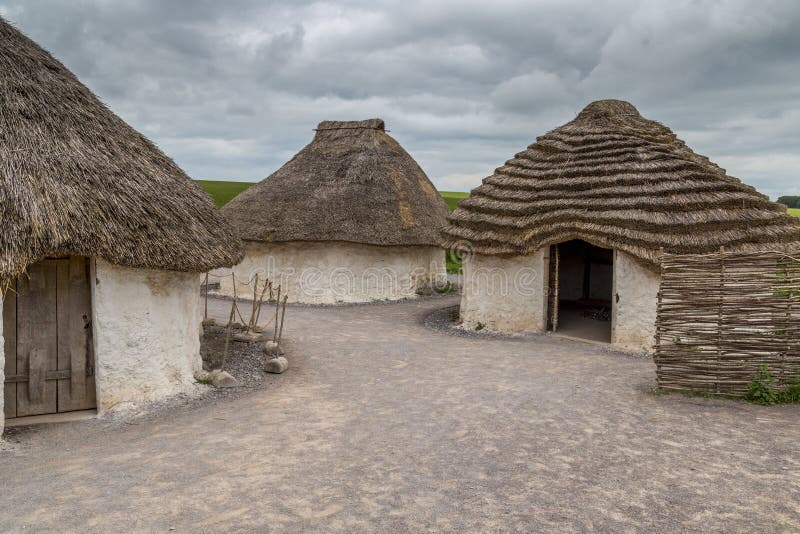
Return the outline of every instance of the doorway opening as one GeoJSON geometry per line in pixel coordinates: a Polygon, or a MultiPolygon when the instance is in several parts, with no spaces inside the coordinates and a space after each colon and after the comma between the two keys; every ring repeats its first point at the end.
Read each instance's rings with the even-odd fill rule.
{"type": "Polygon", "coordinates": [[[6,419],[85,410],[96,407],[91,309],[89,258],[73,256],[68,258],[51,258],[29,266],[26,274],[19,277],[6,293],[3,302],[3,327],[5,356],[4,411],[6,419]]]}
{"type": "Polygon", "coordinates": [[[607,343],[611,341],[612,324],[613,262],[613,250],[595,246],[581,240],[573,240],[550,246],[550,253],[548,330],[567,336],[607,343]]]}

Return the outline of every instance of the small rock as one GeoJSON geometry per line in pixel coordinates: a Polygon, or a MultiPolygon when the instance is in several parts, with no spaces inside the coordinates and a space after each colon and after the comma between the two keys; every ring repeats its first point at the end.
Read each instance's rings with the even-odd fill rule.
{"type": "Polygon", "coordinates": [[[261,336],[258,334],[251,332],[240,332],[233,335],[232,338],[234,341],[243,342],[254,342],[259,340],[261,336]]]}
{"type": "Polygon", "coordinates": [[[276,341],[268,340],[262,343],[262,348],[265,354],[269,357],[275,357],[281,355],[279,344],[276,341]]]}
{"type": "Polygon", "coordinates": [[[227,388],[234,387],[238,386],[238,381],[231,375],[227,372],[219,369],[215,369],[209,373],[210,378],[212,385],[218,388],[227,388]]]}
{"type": "Polygon", "coordinates": [[[209,382],[211,381],[211,377],[210,372],[207,371],[203,369],[201,369],[194,372],[194,376],[195,380],[202,382],[209,382]]]}
{"type": "Polygon", "coordinates": [[[279,357],[271,358],[266,360],[265,368],[265,372],[278,374],[282,373],[288,369],[288,362],[285,357],[277,356],[279,357]]]}

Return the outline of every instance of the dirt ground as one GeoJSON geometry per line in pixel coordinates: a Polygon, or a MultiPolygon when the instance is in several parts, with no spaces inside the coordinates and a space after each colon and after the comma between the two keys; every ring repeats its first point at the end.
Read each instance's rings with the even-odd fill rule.
{"type": "MultiPolygon", "coordinates": [[[[403,303],[335,308],[288,307],[285,334],[291,369],[250,393],[200,405],[178,406],[159,417],[122,425],[93,421],[16,430],[14,449],[0,455],[0,531],[263,531],[510,531],[796,531],[800,530],[800,410],[796,406],[762,407],[731,401],[652,394],[654,371],[652,361],[603,351],[591,345],[544,336],[515,339],[450,335],[423,325],[428,313],[457,303],[455,296],[403,303]]],[[[210,302],[215,315],[224,320],[228,302],[210,302]]]]}

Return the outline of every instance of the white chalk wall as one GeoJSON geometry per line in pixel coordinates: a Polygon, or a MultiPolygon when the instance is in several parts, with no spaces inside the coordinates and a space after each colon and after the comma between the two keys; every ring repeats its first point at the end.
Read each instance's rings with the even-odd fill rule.
{"type": "MultiPolygon", "coordinates": [[[[269,243],[245,242],[245,259],[232,269],[236,277],[236,295],[246,298],[253,298],[253,286],[246,284],[258,274],[259,280],[269,279],[282,287],[283,294],[288,293],[289,301],[316,304],[351,303],[414,298],[419,288],[428,287],[433,279],[446,280],[444,251],[437,247],[388,247],[338,242],[313,242],[269,243]]],[[[218,279],[212,275],[210,281],[220,280],[220,293],[233,296],[233,282],[229,270],[217,270],[212,274],[223,275],[218,279]]]]}
{"type": "Polygon", "coordinates": [[[612,344],[618,349],[640,352],[650,351],[654,348],[657,305],[657,298],[660,282],[660,275],[656,272],[648,269],[625,252],[615,250],[614,271],[614,290],[612,324],[612,344]]]}
{"type": "Polygon", "coordinates": [[[200,343],[202,314],[198,274],[126,268],[113,265],[97,258],[93,272],[93,325],[98,411],[102,412],[140,402],[160,399],[196,388],[194,373],[201,368],[200,343]]]}
{"type": "Polygon", "coordinates": [[[544,250],[540,249],[532,255],[508,258],[478,255],[465,259],[463,265],[464,273],[460,313],[464,328],[474,329],[481,324],[488,330],[510,333],[543,332],[546,328],[546,298],[547,274],[544,250]]]}
{"type": "MultiPolygon", "coordinates": [[[[473,330],[480,322],[489,330],[511,333],[542,332],[546,330],[547,298],[547,251],[541,248],[534,255],[506,258],[476,255],[464,261],[464,277],[460,312],[463,325],[473,330]]],[[[613,276],[613,293],[619,295],[619,301],[612,295],[613,308],[612,319],[612,345],[617,349],[640,352],[652,350],[654,343],[657,300],[660,278],[656,272],[648,269],[624,252],[616,251],[613,276]]]]}

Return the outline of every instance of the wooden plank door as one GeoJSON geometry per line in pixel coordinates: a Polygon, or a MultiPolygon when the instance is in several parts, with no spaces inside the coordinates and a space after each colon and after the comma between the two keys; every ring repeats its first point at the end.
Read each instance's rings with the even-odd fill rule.
{"type": "Polygon", "coordinates": [[[83,257],[72,257],[64,260],[58,260],[57,276],[58,342],[58,369],[64,371],[69,370],[69,376],[58,380],[57,389],[59,412],[88,409],[96,407],[96,395],[93,365],[94,361],[93,352],[91,313],[91,302],[88,259],[83,257]]]}
{"type": "Polygon", "coordinates": [[[96,400],[88,259],[81,256],[61,259],[49,259],[30,266],[26,275],[21,276],[6,294],[3,303],[3,327],[5,355],[4,413],[6,418],[88,409],[96,407],[96,400]]]}
{"type": "Polygon", "coordinates": [[[58,370],[57,321],[57,262],[53,260],[45,260],[28,267],[28,272],[17,280],[17,305],[16,309],[17,329],[17,340],[16,369],[18,377],[27,377],[17,382],[17,417],[57,412],[57,381],[47,379],[49,374],[58,370]]]}
{"type": "MultiPolygon", "coordinates": [[[[3,296],[3,330],[5,365],[4,369],[6,378],[17,375],[16,319],[17,293],[16,282],[11,284],[3,296]]],[[[11,418],[16,417],[17,409],[16,403],[17,395],[17,383],[14,381],[6,381],[4,385],[4,412],[5,418],[11,418]]]]}

